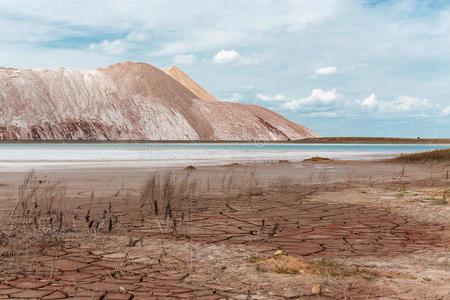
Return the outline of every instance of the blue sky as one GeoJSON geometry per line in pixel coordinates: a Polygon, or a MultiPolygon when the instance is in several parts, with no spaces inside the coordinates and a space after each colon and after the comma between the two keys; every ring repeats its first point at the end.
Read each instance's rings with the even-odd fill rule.
{"type": "Polygon", "coordinates": [[[307,126],[324,136],[450,137],[450,1],[405,0],[387,1],[364,0],[358,1],[334,0],[184,1],[112,0],[107,1],[1,0],[0,5],[0,65],[19,68],[60,67],[81,69],[103,67],[121,61],[143,61],[161,68],[177,65],[221,100],[261,105],[270,108],[294,121],[307,126]]]}

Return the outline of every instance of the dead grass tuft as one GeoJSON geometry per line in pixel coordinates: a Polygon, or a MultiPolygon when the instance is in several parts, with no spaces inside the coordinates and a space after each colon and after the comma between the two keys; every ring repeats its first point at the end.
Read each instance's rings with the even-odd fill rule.
{"type": "Polygon", "coordinates": [[[390,160],[392,162],[411,163],[434,162],[441,162],[450,161],[450,149],[437,149],[439,150],[435,150],[426,152],[415,153],[409,154],[401,154],[401,155],[390,160]]]}
{"type": "Polygon", "coordinates": [[[373,280],[379,275],[372,271],[367,270],[367,269],[356,266],[346,266],[334,260],[330,259],[323,259],[317,260],[312,262],[316,273],[323,276],[342,277],[358,276],[366,280],[373,280]]]}
{"type": "Polygon", "coordinates": [[[54,245],[60,242],[64,233],[73,230],[73,220],[69,218],[64,204],[65,188],[63,181],[52,181],[45,178],[38,178],[33,170],[26,175],[23,183],[19,186],[17,203],[14,209],[9,216],[9,224],[3,224],[0,228],[0,255],[8,257],[20,255],[29,250],[54,245]]]}
{"type": "Polygon", "coordinates": [[[197,180],[192,177],[189,171],[183,177],[178,178],[170,172],[162,173],[157,172],[150,175],[141,187],[140,200],[140,208],[142,209],[143,219],[150,214],[157,223],[161,233],[164,234],[172,233],[177,236],[180,234],[179,229],[185,225],[185,219],[186,215],[190,218],[190,211],[195,205],[195,199],[200,197],[197,180]]]}
{"type": "Polygon", "coordinates": [[[275,255],[269,258],[264,259],[257,257],[247,260],[258,264],[258,269],[263,270],[270,270],[279,274],[288,274],[292,275],[309,273],[316,274],[327,277],[347,277],[356,276],[368,280],[372,280],[376,278],[378,274],[360,267],[354,267],[346,266],[334,260],[328,259],[314,260],[310,261],[302,260],[288,254],[283,254],[279,255],[275,255]]]}

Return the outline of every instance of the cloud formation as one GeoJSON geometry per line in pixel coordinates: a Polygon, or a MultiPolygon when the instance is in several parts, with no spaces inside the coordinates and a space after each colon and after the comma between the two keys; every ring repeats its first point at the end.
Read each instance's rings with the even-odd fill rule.
{"type": "Polygon", "coordinates": [[[450,116],[450,105],[448,106],[447,106],[442,110],[441,115],[444,116],[450,116]]]}
{"type": "Polygon", "coordinates": [[[364,99],[361,103],[362,106],[371,109],[376,109],[382,112],[386,113],[405,112],[409,112],[416,111],[420,109],[427,109],[432,107],[432,106],[427,99],[421,99],[413,97],[405,96],[398,96],[395,100],[389,101],[378,101],[375,94],[371,94],[370,96],[364,99]]]}
{"type": "Polygon", "coordinates": [[[127,36],[126,39],[128,41],[142,43],[147,42],[150,40],[151,36],[152,35],[148,32],[131,31],[127,36]]]}
{"type": "Polygon", "coordinates": [[[127,34],[125,38],[121,39],[117,39],[112,41],[107,40],[103,40],[98,43],[91,43],[88,48],[92,51],[98,51],[106,53],[108,55],[117,55],[122,54],[134,45],[147,42],[151,39],[151,35],[147,32],[132,31],[127,34]]]}
{"type": "Polygon", "coordinates": [[[326,76],[335,74],[339,71],[338,70],[337,68],[332,66],[327,66],[329,67],[322,67],[316,70],[315,73],[317,75],[321,75],[326,76]]]}
{"type": "Polygon", "coordinates": [[[262,101],[267,102],[281,101],[285,101],[286,99],[286,97],[284,95],[280,94],[278,94],[274,96],[267,95],[262,93],[260,93],[256,95],[257,98],[262,101]]]}
{"type": "Polygon", "coordinates": [[[113,41],[103,40],[102,42],[98,43],[91,43],[89,49],[92,51],[100,51],[105,53],[109,55],[116,55],[121,54],[125,52],[127,48],[127,45],[123,41],[118,39],[113,41]]]}
{"type": "Polygon", "coordinates": [[[306,109],[310,109],[313,107],[324,106],[329,105],[333,103],[337,100],[338,96],[336,89],[334,89],[327,91],[320,89],[313,89],[310,96],[303,98],[292,100],[287,102],[283,104],[283,107],[290,110],[306,109]]]}
{"type": "Polygon", "coordinates": [[[234,93],[230,96],[232,97],[225,98],[224,101],[229,102],[239,102],[243,100],[244,98],[242,94],[238,93],[234,93]]]}
{"type": "Polygon", "coordinates": [[[214,56],[213,61],[218,64],[227,64],[240,65],[244,65],[257,64],[258,62],[257,60],[245,57],[241,55],[238,51],[232,50],[221,50],[214,56]]]}
{"type": "Polygon", "coordinates": [[[422,99],[406,96],[401,96],[393,101],[389,102],[381,102],[379,105],[381,110],[387,112],[391,111],[398,112],[408,112],[415,111],[419,109],[430,108],[431,106],[427,99],[422,99]]]}
{"type": "Polygon", "coordinates": [[[378,106],[378,102],[375,94],[371,94],[369,97],[365,98],[362,102],[362,106],[367,107],[371,109],[372,109],[378,106]]]}

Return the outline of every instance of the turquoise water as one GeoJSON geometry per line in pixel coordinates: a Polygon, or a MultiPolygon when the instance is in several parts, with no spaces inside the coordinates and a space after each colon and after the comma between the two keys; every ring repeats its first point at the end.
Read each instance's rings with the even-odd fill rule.
{"type": "Polygon", "coordinates": [[[337,159],[346,159],[350,160],[394,157],[402,153],[419,152],[445,148],[450,148],[450,145],[408,144],[266,144],[262,143],[232,144],[148,143],[131,144],[127,143],[87,144],[27,144],[0,144],[0,168],[36,166],[58,166],[75,164],[80,165],[89,165],[101,163],[112,165],[116,164],[125,165],[140,165],[145,164],[159,166],[186,165],[190,163],[211,165],[235,162],[267,162],[285,159],[292,161],[300,161],[311,156],[319,156],[337,159]]]}

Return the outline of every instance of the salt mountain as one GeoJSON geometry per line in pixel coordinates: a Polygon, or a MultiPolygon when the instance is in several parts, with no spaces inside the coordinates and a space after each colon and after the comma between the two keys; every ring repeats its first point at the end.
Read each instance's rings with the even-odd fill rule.
{"type": "Polygon", "coordinates": [[[22,70],[0,67],[0,140],[7,140],[293,140],[317,136],[313,131],[290,121],[267,109],[258,106],[235,103],[220,102],[178,68],[163,71],[149,64],[126,62],[95,70],[44,69],[22,70]]]}

